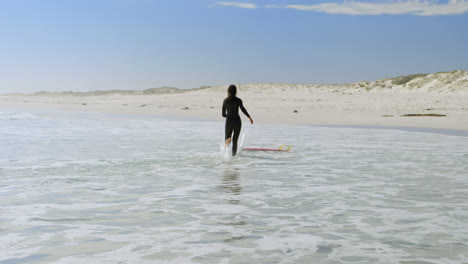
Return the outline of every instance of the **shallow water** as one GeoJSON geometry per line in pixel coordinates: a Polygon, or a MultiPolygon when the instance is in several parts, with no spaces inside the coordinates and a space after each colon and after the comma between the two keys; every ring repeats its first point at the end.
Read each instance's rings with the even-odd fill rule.
{"type": "Polygon", "coordinates": [[[245,146],[277,147],[282,144],[293,145],[293,153],[244,152],[235,157],[227,157],[220,149],[223,139],[223,122],[145,116],[63,112],[50,110],[1,109],[0,117],[0,263],[406,263],[468,263],[468,137],[443,134],[384,129],[257,124],[253,127],[244,122],[245,146]]]}

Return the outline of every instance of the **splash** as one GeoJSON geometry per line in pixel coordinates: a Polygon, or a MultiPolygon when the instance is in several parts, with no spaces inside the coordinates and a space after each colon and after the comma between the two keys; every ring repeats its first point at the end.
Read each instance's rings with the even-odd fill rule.
{"type": "Polygon", "coordinates": [[[25,113],[9,112],[0,112],[0,120],[21,120],[34,118],[36,116],[29,114],[25,113]]]}
{"type": "MultiPolygon", "coordinates": [[[[224,140],[219,144],[221,155],[225,161],[230,160],[232,157],[232,147],[231,149],[232,143],[227,146],[226,145],[224,140]]],[[[237,150],[237,154],[240,155],[242,153],[242,149],[244,145],[245,140],[248,133],[248,130],[244,132],[241,132],[241,134],[239,137],[237,150]]]]}

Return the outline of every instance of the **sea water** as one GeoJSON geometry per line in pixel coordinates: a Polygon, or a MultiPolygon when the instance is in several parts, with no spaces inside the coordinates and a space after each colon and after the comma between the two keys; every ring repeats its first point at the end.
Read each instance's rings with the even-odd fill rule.
{"type": "Polygon", "coordinates": [[[244,147],[278,147],[283,144],[294,146],[291,153],[241,152],[233,158],[220,147],[224,140],[224,120],[214,121],[147,116],[65,112],[46,110],[1,109],[0,118],[0,263],[285,263],[468,263],[468,139],[465,135],[371,128],[327,127],[244,123],[244,147]]]}

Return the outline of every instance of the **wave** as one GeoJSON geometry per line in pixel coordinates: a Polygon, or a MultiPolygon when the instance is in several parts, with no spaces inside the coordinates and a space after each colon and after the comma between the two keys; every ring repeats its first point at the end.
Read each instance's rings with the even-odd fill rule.
{"type": "Polygon", "coordinates": [[[0,120],[18,120],[31,119],[36,117],[36,116],[29,114],[25,113],[9,112],[0,112],[0,120]]]}

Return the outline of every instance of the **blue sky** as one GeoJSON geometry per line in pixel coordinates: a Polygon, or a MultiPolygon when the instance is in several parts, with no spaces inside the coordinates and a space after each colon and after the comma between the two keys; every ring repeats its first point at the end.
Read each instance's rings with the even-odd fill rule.
{"type": "Polygon", "coordinates": [[[0,0],[0,93],[48,91],[80,91],[122,89],[144,89],[164,86],[191,88],[207,85],[223,85],[245,83],[342,83],[393,77],[410,74],[458,70],[468,70],[468,0],[432,1],[404,0],[360,1],[270,0],[220,1],[201,0],[0,0]]]}

